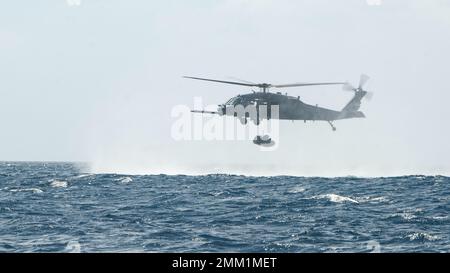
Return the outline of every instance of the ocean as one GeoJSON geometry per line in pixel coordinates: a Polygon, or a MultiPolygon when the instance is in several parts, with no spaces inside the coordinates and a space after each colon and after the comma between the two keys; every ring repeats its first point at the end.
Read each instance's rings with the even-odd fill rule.
{"type": "Polygon", "coordinates": [[[450,178],[441,176],[415,176],[370,178],[348,177],[332,178],[279,176],[273,177],[256,177],[216,174],[202,176],[93,174],[84,172],[82,163],[0,162],[0,252],[450,252],[450,178]]]}

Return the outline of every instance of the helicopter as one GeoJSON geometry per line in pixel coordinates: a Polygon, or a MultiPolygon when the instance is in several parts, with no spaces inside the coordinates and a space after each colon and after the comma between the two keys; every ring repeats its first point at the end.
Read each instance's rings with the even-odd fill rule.
{"type": "Polygon", "coordinates": [[[364,113],[359,110],[363,96],[370,100],[373,94],[363,89],[363,87],[369,79],[369,75],[361,74],[359,84],[357,88],[347,82],[331,82],[309,83],[276,84],[262,83],[255,83],[243,80],[235,81],[228,81],[187,76],[183,76],[184,78],[250,87],[256,87],[260,89],[259,92],[254,91],[250,93],[236,96],[231,98],[225,103],[218,105],[217,111],[191,110],[194,113],[225,115],[233,116],[239,119],[243,125],[247,124],[248,119],[252,120],[257,126],[265,116],[260,116],[260,106],[267,106],[267,119],[276,118],[280,120],[287,120],[320,121],[324,121],[328,122],[334,132],[336,128],[332,122],[339,120],[355,118],[365,118],[364,113]],[[268,91],[271,88],[283,88],[313,86],[322,86],[324,85],[342,85],[343,91],[350,91],[354,92],[353,98],[339,111],[320,107],[317,105],[308,104],[300,100],[300,96],[295,97],[279,92],[273,93],[268,91]],[[239,105],[245,107],[251,105],[256,105],[256,115],[251,116],[248,112],[228,111],[228,108],[234,109],[239,105]],[[279,109],[278,117],[272,117],[270,109],[274,105],[278,105],[279,109]]]}

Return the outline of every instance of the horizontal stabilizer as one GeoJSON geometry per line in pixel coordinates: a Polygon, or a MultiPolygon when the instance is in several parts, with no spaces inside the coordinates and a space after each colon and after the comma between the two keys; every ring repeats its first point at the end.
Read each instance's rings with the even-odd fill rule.
{"type": "Polygon", "coordinates": [[[214,111],[197,110],[191,110],[192,113],[196,113],[209,114],[218,114],[218,112],[214,111]]]}

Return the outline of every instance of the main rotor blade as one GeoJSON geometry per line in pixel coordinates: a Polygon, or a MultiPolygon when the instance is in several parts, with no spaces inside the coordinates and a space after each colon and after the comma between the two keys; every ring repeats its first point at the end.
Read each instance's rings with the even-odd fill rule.
{"type": "Polygon", "coordinates": [[[191,79],[207,81],[236,85],[248,86],[253,87],[268,88],[272,87],[277,88],[298,87],[305,86],[329,85],[340,85],[347,84],[344,82],[336,82],[314,83],[300,83],[286,84],[278,85],[264,84],[248,83],[229,81],[217,80],[213,79],[201,78],[188,76],[184,76],[182,77],[191,79]]]}
{"type": "Polygon", "coordinates": [[[233,80],[236,80],[243,83],[252,84],[257,85],[256,83],[249,81],[234,77],[226,77],[233,80]]]}
{"type": "Polygon", "coordinates": [[[279,88],[294,87],[308,86],[325,85],[341,85],[346,83],[344,82],[329,82],[327,83],[297,83],[291,84],[273,85],[269,86],[272,87],[279,88]]]}
{"type": "Polygon", "coordinates": [[[370,77],[364,74],[363,73],[360,77],[359,88],[362,88],[365,84],[370,78],[370,77]]]}
{"type": "Polygon", "coordinates": [[[257,84],[250,84],[237,82],[227,81],[218,80],[212,79],[200,78],[187,76],[183,76],[184,78],[188,78],[191,79],[207,81],[216,82],[228,84],[239,85],[255,87],[260,86],[257,84]]]}

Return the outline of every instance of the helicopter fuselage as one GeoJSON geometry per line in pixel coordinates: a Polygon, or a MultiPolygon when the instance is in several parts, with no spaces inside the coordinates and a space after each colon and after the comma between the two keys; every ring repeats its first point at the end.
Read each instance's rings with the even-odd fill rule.
{"type": "Polygon", "coordinates": [[[239,95],[230,99],[226,103],[219,105],[218,112],[219,115],[228,115],[237,117],[242,119],[247,117],[254,120],[251,115],[243,113],[242,111],[232,111],[239,106],[247,107],[248,106],[256,106],[257,111],[260,111],[261,106],[266,107],[267,111],[266,117],[258,114],[257,120],[276,118],[282,120],[302,120],[307,121],[311,120],[326,121],[332,121],[346,118],[359,117],[364,117],[363,113],[358,111],[350,113],[343,114],[343,112],[324,108],[314,105],[307,104],[301,101],[299,97],[288,96],[287,94],[266,92],[256,92],[252,93],[239,95]],[[274,116],[271,112],[272,106],[278,105],[278,115],[274,116]]]}

